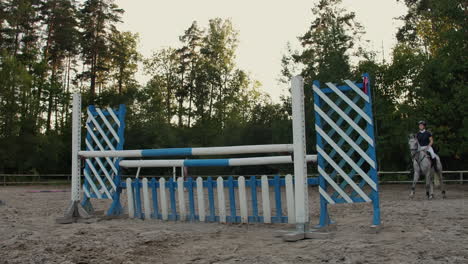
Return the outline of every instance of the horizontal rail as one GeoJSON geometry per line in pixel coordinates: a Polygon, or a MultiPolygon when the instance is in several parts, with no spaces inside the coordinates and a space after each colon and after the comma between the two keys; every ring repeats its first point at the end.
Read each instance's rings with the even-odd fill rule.
{"type": "MultiPolygon", "coordinates": [[[[379,183],[386,184],[410,184],[414,182],[410,180],[388,180],[390,181],[385,180],[383,181],[382,181],[379,183]]],[[[468,182],[468,180],[443,180],[444,183],[448,183],[452,182],[461,183],[468,182]]],[[[424,184],[425,182],[424,180],[420,180],[416,182],[419,184],[424,184]]]]}
{"type": "MultiPolygon", "coordinates": [[[[411,173],[411,171],[379,171],[378,174],[406,174],[411,173]]],[[[468,173],[468,170],[462,170],[458,171],[444,171],[441,173],[449,173],[447,174],[454,173],[452,174],[459,173],[468,173]]]]}
{"type": "MultiPolygon", "coordinates": [[[[39,184],[70,183],[71,174],[0,174],[0,185],[4,186],[14,184],[14,185],[39,184]],[[30,180],[26,181],[20,180],[21,177],[25,179],[31,177],[38,180],[30,180]],[[18,178],[18,181],[14,181],[14,178],[18,178]]],[[[410,171],[379,171],[380,179],[380,183],[385,184],[408,184],[413,182],[409,179],[395,180],[385,180],[384,175],[410,174],[410,171]]],[[[468,173],[468,170],[461,170],[459,171],[443,171],[444,174],[455,174],[459,175],[458,179],[454,179],[454,177],[449,177],[452,179],[444,179],[444,182],[449,183],[457,183],[464,184],[468,183],[468,178],[463,176],[468,173]]],[[[158,175],[139,175],[140,178],[146,177],[150,178],[157,177],[157,178],[164,177],[169,178],[174,176],[173,174],[169,175],[158,175]]],[[[227,177],[231,176],[236,177],[249,175],[250,176],[261,176],[265,174],[257,175],[246,174],[242,175],[224,174],[211,175],[212,176],[218,176],[227,177]]],[[[188,175],[191,177],[209,177],[210,175],[188,175]]],[[[124,174],[121,178],[135,177],[135,175],[124,174]]],[[[308,175],[308,177],[315,177],[319,174],[313,173],[308,175]]],[[[277,174],[265,175],[273,177],[277,174]]],[[[418,183],[425,183],[421,179],[418,183]]]]}
{"type": "MultiPolygon", "coordinates": [[[[64,174],[66,173],[60,174],[7,174],[3,173],[5,174],[0,174],[0,177],[71,177],[71,174],[64,174]]],[[[379,171],[378,173],[379,175],[386,174],[407,174],[411,172],[409,171],[379,171]]],[[[468,170],[462,170],[458,171],[443,171],[444,174],[451,174],[468,173],[468,170]]],[[[240,175],[226,174],[226,176],[246,176],[244,175],[240,175]]],[[[121,175],[124,176],[135,176],[133,175],[121,175]]],[[[271,176],[267,174],[258,174],[261,175],[266,175],[271,176]]],[[[277,174],[275,174],[271,174],[272,177],[273,176],[277,174]]],[[[172,176],[172,174],[170,175],[164,175],[167,176],[172,176]]],[[[315,174],[311,174],[313,175],[317,175],[316,172],[315,174]]],[[[152,175],[147,175],[150,176],[152,175]]]]}
{"type": "Polygon", "coordinates": [[[235,146],[213,147],[187,148],[176,148],[154,149],[132,150],[108,151],[79,151],[79,155],[84,158],[101,157],[117,157],[126,158],[149,157],[172,156],[185,156],[220,155],[243,154],[268,153],[283,152],[293,152],[293,148],[292,144],[271,144],[269,145],[251,145],[235,146]]]}
{"type": "MultiPolygon", "coordinates": [[[[293,163],[293,160],[291,156],[276,156],[272,157],[262,157],[244,158],[222,159],[179,160],[124,160],[120,162],[120,166],[129,168],[142,167],[140,168],[151,167],[194,167],[217,166],[242,166],[257,165],[278,164],[293,163]]],[[[306,159],[308,163],[309,162],[317,162],[317,155],[307,155],[306,159]]]]}

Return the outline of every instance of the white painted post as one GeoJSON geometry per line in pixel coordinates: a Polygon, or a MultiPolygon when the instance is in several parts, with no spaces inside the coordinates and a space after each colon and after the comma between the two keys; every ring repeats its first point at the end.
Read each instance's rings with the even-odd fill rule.
{"type": "Polygon", "coordinates": [[[197,192],[197,201],[198,207],[199,221],[204,222],[206,218],[205,208],[203,186],[203,179],[200,177],[199,176],[196,180],[197,192]]]}
{"type": "Polygon", "coordinates": [[[184,179],[181,177],[180,176],[177,180],[177,190],[179,206],[180,215],[180,219],[181,221],[185,221],[187,216],[185,203],[184,190],[184,179]]]}
{"type": "Polygon", "coordinates": [[[137,168],[136,177],[134,178],[138,179],[140,174],[141,168],[142,167],[139,167],[137,168]]]}
{"type": "Polygon", "coordinates": [[[271,210],[270,203],[269,190],[268,177],[265,175],[261,177],[261,185],[262,201],[263,215],[264,219],[264,223],[271,223],[271,210]]]}
{"type": "Polygon", "coordinates": [[[299,233],[304,233],[308,231],[309,227],[309,213],[308,200],[307,177],[306,150],[305,147],[306,143],[305,136],[304,98],[304,82],[302,76],[294,76],[291,81],[293,122],[293,138],[294,160],[295,195],[296,230],[299,233]]]}
{"type": "Polygon", "coordinates": [[[147,219],[151,219],[151,212],[149,195],[148,188],[148,182],[147,178],[144,178],[142,181],[143,198],[144,206],[144,218],[147,219]]]}
{"type": "Polygon", "coordinates": [[[173,180],[176,181],[176,168],[174,165],[173,170],[173,180]]]}
{"type": "Polygon", "coordinates": [[[127,192],[127,196],[128,206],[127,204],[128,210],[129,218],[134,218],[135,214],[134,203],[133,191],[132,186],[132,182],[131,178],[127,178],[126,180],[127,192]]]}
{"type": "Polygon", "coordinates": [[[160,178],[159,182],[160,190],[160,197],[161,205],[162,219],[164,220],[168,220],[168,208],[166,192],[166,181],[164,178],[160,178]]]}
{"type": "Polygon", "coordinates": [[[71,198],[72,202],[79,202],[81,199],[81,162],[78,153],[81,147],[81,97],[80,93],[73,93],[72,120],[72,172],[71,170],[72,175],[71,198]]]}
{"type": "Polygon", "coordinates": [[[296,217],[295,212],[294,199],[293,182],[292,177],[289,173],[285,178],[285,182],[286,196],[287,205],[288,223],[290,224],[294,224],[296,223],[295,219],[296,217]]]}
{"type": "Polygon", "coordinates": [[[244,223],[248,223],[248,217],[247,200],[245,182],[245,178],[242,176],[241,175],[238,179],[238,183],[239,201],[240,210],[241,222],[244,223]]]}
{"type": "Polygon", "coordinates": [[[217,194],[218,198],[219,214],[219,219],[221,223],[226,223],[226,206],[225,201],[224,188],[223,181],[222,177],[218,177],[217,180],[217,194]]]}
{"type": "MultiPolygon", "coordinates": [[[[56,219],[56,223],[63,224],[75,223],[78,218],[89,219],[93,214],[92,210],[88,211],[81,205],[81,162],[79,154],[81,146],[81,96],[78,92],[73,94],[72,111],[72,156],[71,173],[72,177],[71,182],[71,200],[65,212],[64,217],[58,218],[56,219]]],[[[98,191],[96,195],[101,195],[98,191]]]]}

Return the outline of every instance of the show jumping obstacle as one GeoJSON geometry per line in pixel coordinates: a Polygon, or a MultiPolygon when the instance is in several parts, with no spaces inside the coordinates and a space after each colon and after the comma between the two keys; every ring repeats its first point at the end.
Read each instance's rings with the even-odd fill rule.
{"type": "Polygon", "coordinates": [[[309,217],[308,186],[317,184],[320,195],[320,228],[331,224],[327,209],[329,204],[371,202],[374,210],[373,225],[380,225],[379,197],[371,96],[369,78],[365,73],[362,84],[346,80],[344,87],[328,83],[326,88],[321,88],[318,81],[313,83],[317,155],[306,155],[303,80],[301,76],[292,78],[293,144],[258,145],[218,147],[123,150],[125,106],[121,105],[117,110],[96,108],[92,105],[88,108],[86,151],[80,151],[81,101],[79,93],[73,95],[72,195],[71,202],[64,219],[58,222],[72,222],[80,218],[90,218],[93,212],[91,198],[113,200],[106,215],[115,216],[124,214],[120,199],[121,191],[126,188],[129,216],[133,218],[230,223],[296,223],[296,238],[305,238],[309,232],[309,217]],[[266,165],[294,163],[294,176],[256,177],[221,178],[202,178],[154,179],[121,179],[121,168],[228,166],[266,165]],[[154,157],[251,154],[280,153],[292,153],[288,156],[278,156],[220,159],[144,159],[154,157]],[[307,178],[307,162],[318,162],[319,178],[307,178]],[[83,187],[80,183],[81,175],[80,163],[82,158],[85,162],[83,187]],[[81,187],[85,198],[81,202],[81,187]],[[274,202],[272,207],[271,196],[274,202]]]}

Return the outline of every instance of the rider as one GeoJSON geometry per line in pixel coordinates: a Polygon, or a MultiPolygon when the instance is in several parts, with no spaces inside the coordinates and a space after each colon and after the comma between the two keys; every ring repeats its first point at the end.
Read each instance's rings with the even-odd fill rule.
{"type": "Polygon", "coordinates": [[[436,168],[437,163],[436,160],[436,155],[432,147],[433,143],[433,139],[432,135],[429,131],[425,130],[427,125],[425,121],[419,121],[418,123],[419,127],[419,131],[416,136],[420,146],[424,149],[430,154],[432,161],[433,166],[436,168]]]}

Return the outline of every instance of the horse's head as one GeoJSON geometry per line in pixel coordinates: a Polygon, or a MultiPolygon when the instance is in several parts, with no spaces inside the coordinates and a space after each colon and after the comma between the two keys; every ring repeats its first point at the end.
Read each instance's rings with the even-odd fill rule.
{"type": "Polygon", "coordinates": [[[419,148],[419,144],[415,134],[410,134],[408,137],[408,141],[409,149],[413,152],[418,150],[419,148]]]}

